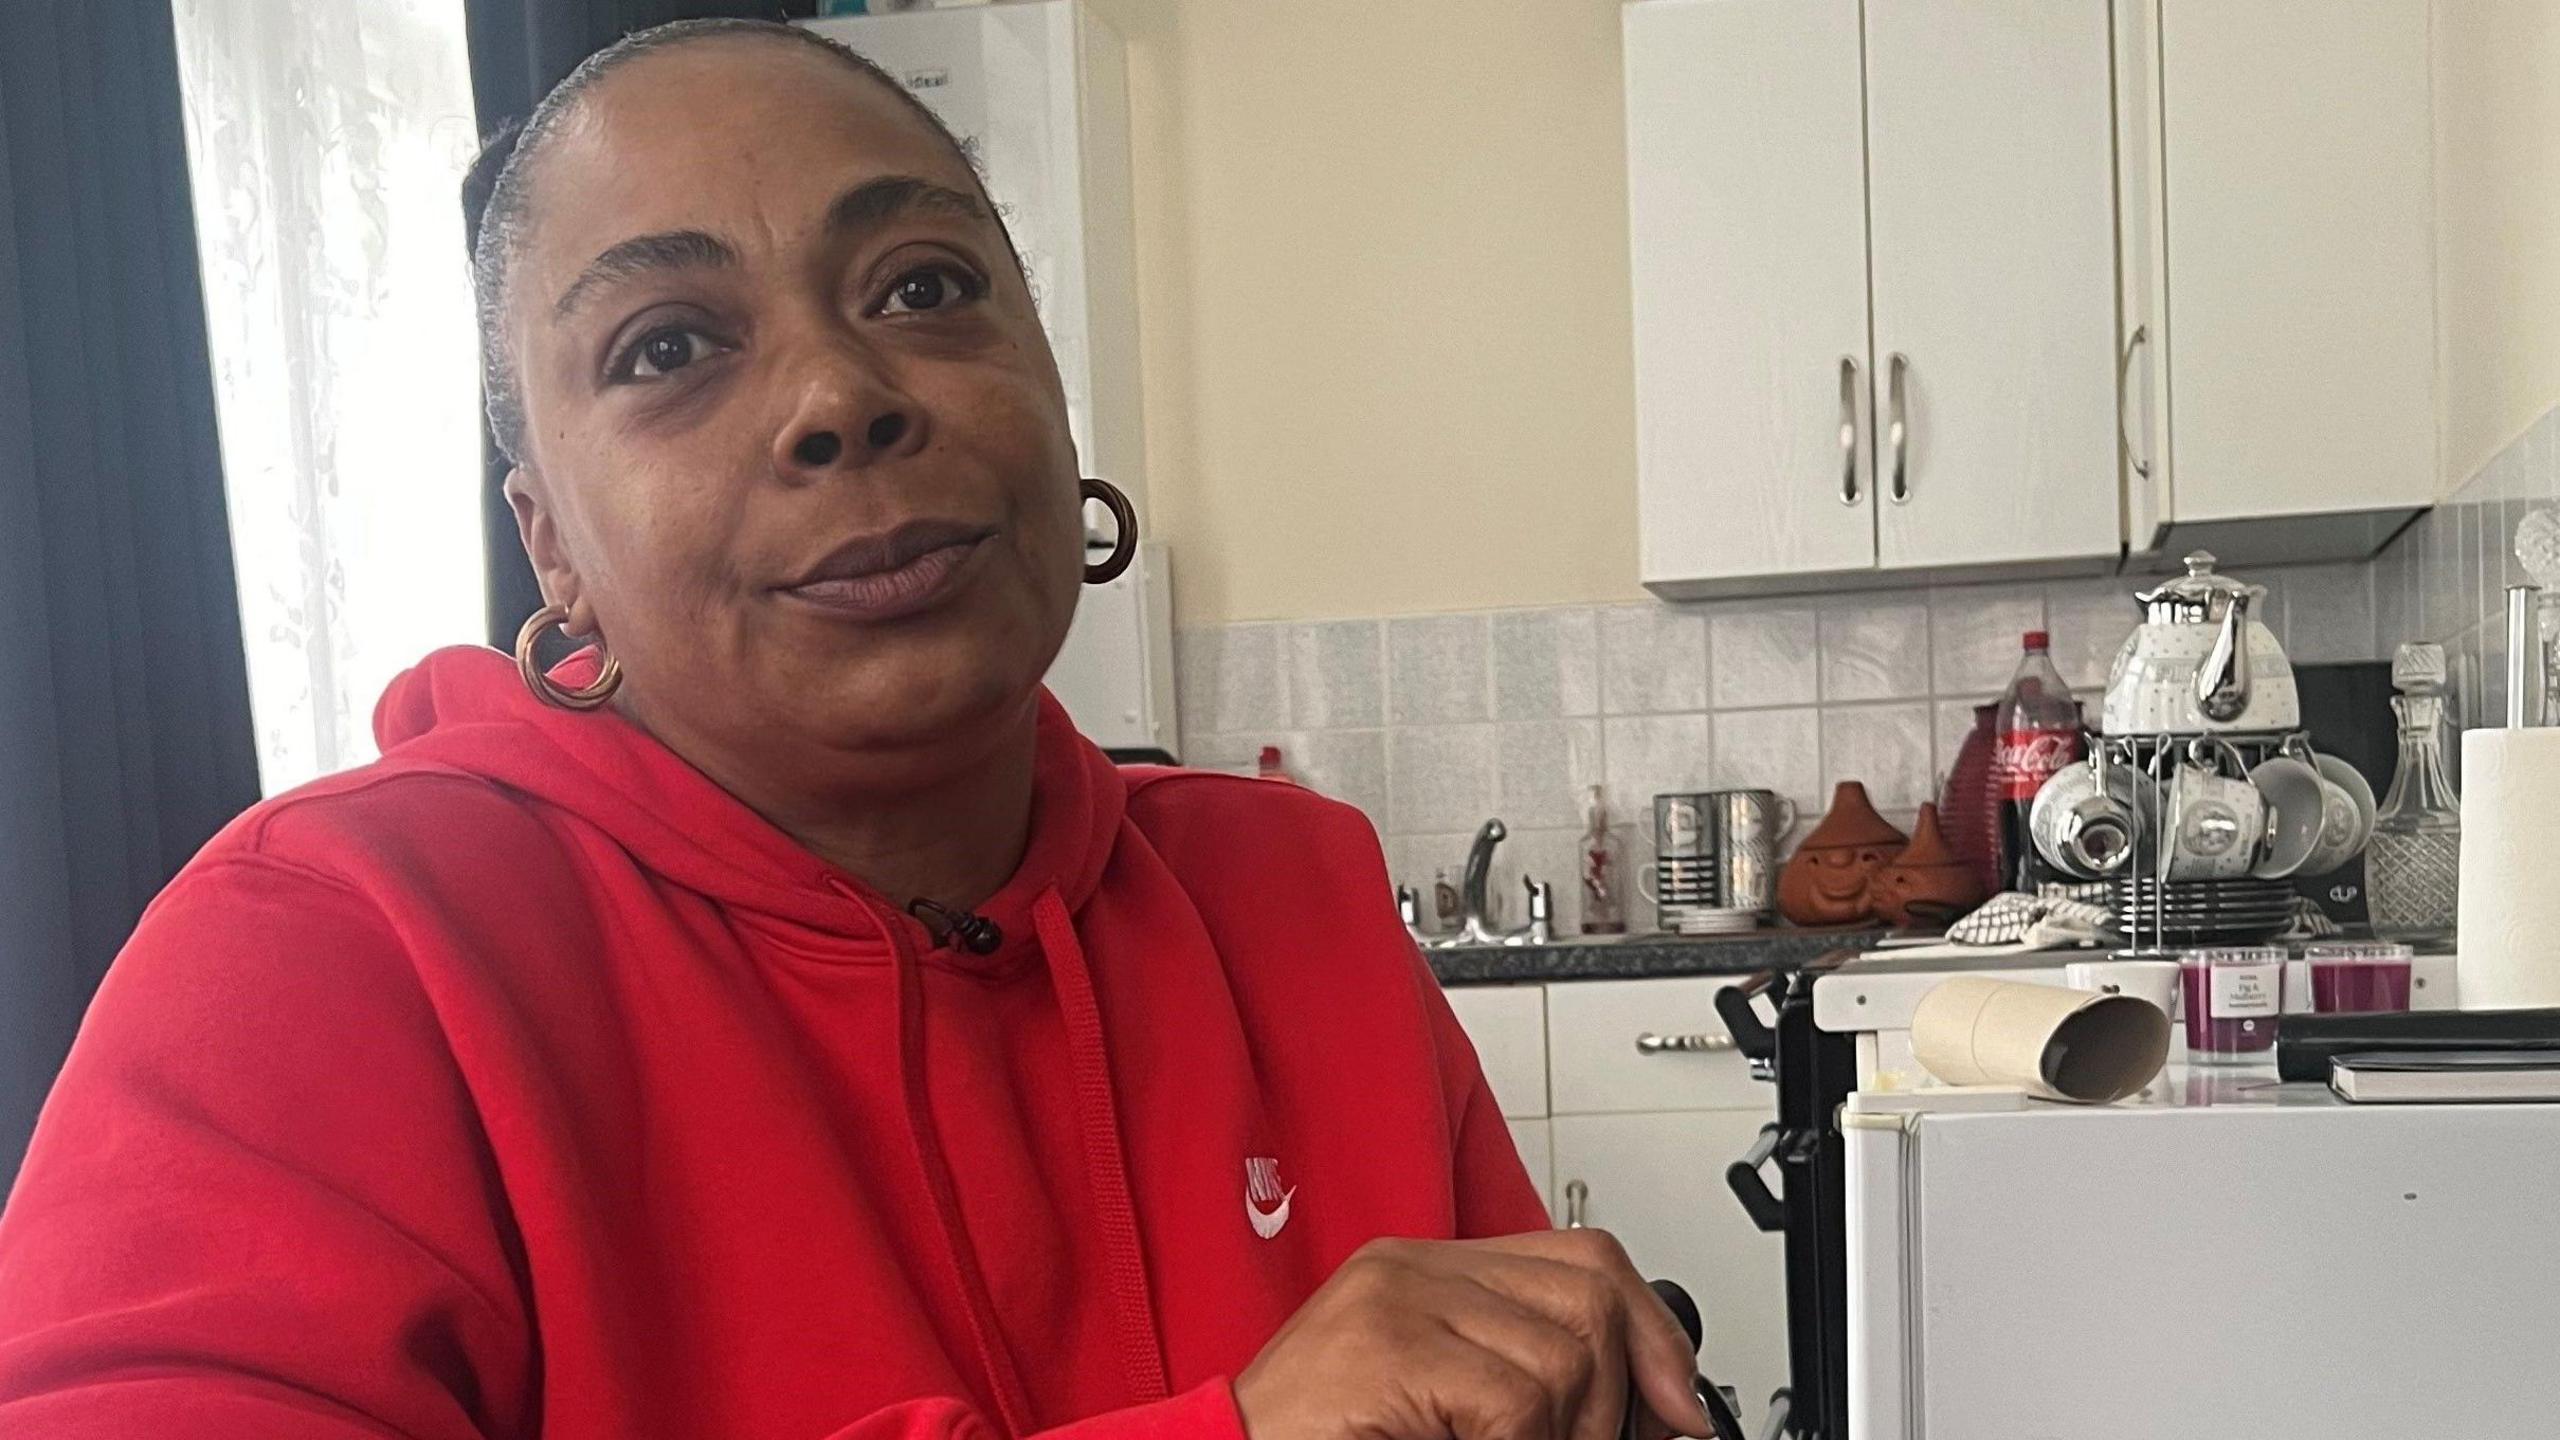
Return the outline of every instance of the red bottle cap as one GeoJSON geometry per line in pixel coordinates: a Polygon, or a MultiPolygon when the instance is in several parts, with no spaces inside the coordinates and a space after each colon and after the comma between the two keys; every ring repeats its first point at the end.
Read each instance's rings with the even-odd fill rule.
{"type": "Polygon", "coordinates": [[[2041,651],[2049,648],[2050,640],[2049,632],[2042,630],[2032,630],[2024,633],[2023,644],[2025,649],[2031,651],[2041,651]]]}

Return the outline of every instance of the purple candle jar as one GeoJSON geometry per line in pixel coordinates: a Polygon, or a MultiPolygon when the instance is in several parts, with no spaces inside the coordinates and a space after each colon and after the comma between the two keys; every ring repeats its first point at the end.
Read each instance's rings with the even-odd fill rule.
{"type": "Polygon", "coordinates": [[[2263,1062],[2272,1052],[2281,1015],[2287,953],[2282,947],[2199,948],[2181,954],[2184,1017],[2190,1064],[2241,1064],[2263,1062]]]}
{"type": "Polygon", "coordinates": [[[2413,963],[2410,945],[2390,942],[2318,942],[2306,947],[2304,957],[2308,964],[2316,1013],[2401,1012],[2410,1009],[2413,963]]]}

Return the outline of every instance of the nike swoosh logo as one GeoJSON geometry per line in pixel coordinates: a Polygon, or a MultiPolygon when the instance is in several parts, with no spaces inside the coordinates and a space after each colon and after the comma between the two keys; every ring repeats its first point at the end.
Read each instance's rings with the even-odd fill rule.
{"type": "Polygon", "coordinates": [[[1245,1197],[1245,1208],[1252,1228],[1258,1237],[1267,1240],[1275,1237],[1288,1224],[1295,1186],[1283,1194],[1276,1208],[1267,1213],[1257,1208],[1250,1194],[1245,1197]]]}

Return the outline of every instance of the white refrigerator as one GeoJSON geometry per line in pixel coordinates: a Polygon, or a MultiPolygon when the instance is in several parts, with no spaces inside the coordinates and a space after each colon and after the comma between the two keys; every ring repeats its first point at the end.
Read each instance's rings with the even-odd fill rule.
{"type": "Polygon", "coordinates": [[[1944,1113],[1910,1097],[1859,1094],[1845,1113],[1850,1436],[1858,1440],[2343,1440],[2364,1435],[2544,1440],[2560,1435],[2560,1106],[2348,1106],[2317,1086],[2277,1086],[2271,1073],[2196,1069],[2179,1072],[2155,1099],[2100,1110],[2036,1104],[1997,1113],[1944,1113]]]}

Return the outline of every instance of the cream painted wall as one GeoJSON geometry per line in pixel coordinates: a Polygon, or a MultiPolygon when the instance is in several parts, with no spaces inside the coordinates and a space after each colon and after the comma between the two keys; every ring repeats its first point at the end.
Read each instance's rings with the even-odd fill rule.
{"type": "Polygon", "coordinates": [[[1173,546],[1178,624],[1363,616],[1637,598],[1628,265],[1617,0],[1093,0],[1129,43],[1151,533],[1173,546]]]}
{"type": "Polygon", "coordinates": [[[2438,227],[2438,320],[2443,416],[2444,490],[2452,492],[2560,399],[2560,5],[2551,0],[2438,0],[2434,12],[2434,89],[2438,227]]]}

